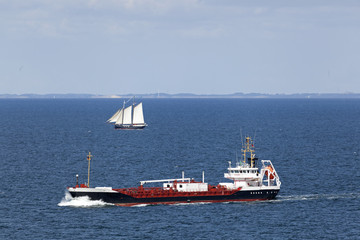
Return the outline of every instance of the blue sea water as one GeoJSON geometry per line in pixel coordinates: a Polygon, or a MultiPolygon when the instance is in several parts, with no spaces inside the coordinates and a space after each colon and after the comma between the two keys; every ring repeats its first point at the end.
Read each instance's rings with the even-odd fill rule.
{"type": "Polygon", "coordinates": [[[143,99],[145,119],[149,126],[143,130],[131,131],[116,130],[104,122],[123,104],[119,99],[5,99],[0,102],[0,239],[359,239],[360,213],[360,100],[340,99],[179,99],[143,99]],[[65,192],[66,187],[75,185],[75,175],[79,174],[81,183],[87,182],[87,163],[86,156],[90,150],[92,154],[90,186],[136,187],[141,180],[181,177],[181,172],[185,170],[185,176],[201,180],[201,171],[205,170],[205,180],[211,184],[227,181],[222,177],[230,161],[234,160],[241,147],[241,132],[255,137],[258,158],[271,159],[282,181],[281,191],[275,200],[262,202],[238,203],[190,204],[129,207],[118,207],[82,199],[69,199],[65,192]]]}

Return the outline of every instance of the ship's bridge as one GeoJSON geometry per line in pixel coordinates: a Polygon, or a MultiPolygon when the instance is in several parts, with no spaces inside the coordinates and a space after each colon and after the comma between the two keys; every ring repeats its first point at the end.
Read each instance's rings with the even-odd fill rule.
{"type": "Polygon", "coordinates": [[[235,167],[232,167],[231,165],[231,161],[229,161],[228,173],[224,173],[224,177],[228,179],[230,179],[234,181],[241,181],[257,179],[259,178],[259,170],[258,168],[247,163],[243,163],[237,162],[235,167]]]}
{"type": "Polygon", "coordinates": [[[241,188],[245,188],[251,186],[259,186],[261,183],[261,178],[258,167],[251,167],[251,165],[246,163],[236,163],[236,167],[232,167],[230,161],[229,163],[228,172],[223,174],[225,178],[235,181],[232,183],[220,183],[220,185],[225,186],[229,189],[233,189],[241,187],[241,188]]]}
{"type": "Polygon", "coordinates": [[[256,167],[259,159],[255,155],[254,141],[250,137],[246,137],[243,143],[242,153],[243,159],[241,162],[237,160],[235,168],[231,166],[231,161],[227,162],[229,163],[228,172],[223,174],[225,178],[233,180],[233,183],[219,183],[220,185],[225,187],[229,189],[235,189],[239,188],[246,189],[251,189],[263,187],[266,183],[267,187],[272,186],[276,186],[280,187],[281,183],[277,174],[270,160],[261,160],[262,166],[260,170],[256,167]]]}
{"type": "Polygon", "coordinates": [[[234,180],[242,180],[258,178],[259,176],[258,168],[244,167],[239,167],[241,166],[233,168],[228,168],[228,173],[224,173],[224,177],[228,179],[234,180]]]}

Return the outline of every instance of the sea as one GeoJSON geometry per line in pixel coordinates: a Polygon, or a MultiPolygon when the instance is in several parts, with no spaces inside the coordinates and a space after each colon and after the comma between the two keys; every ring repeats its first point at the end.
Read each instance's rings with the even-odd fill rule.
{"type": "Polygon", "coordinates": [[[142,99],[147,127],[142,130],[117,130],[106,122],[122,105],[123,99],[0,99],[0,239],[360,239],[360,99],[142,99]],[[185,176],[201,180],[205,170],[205,181],[213,185],[228,181],[224,177],[229,161],[235,162],[241,153],[241,143],[245,136],[251,136],[254,140],[258,159],[271,159],[282,182],[281,189],[275,200],[265,201],[230,203],[197,203],[166,205],[142,205],[134,207],[121,207],[85,198],[71,198],[66,191],[67,187],[76,185],[76,173],[81,183],[87,182],[88,162],[86,157],[91,151],[90,187],[137,187],[141,180],[180,178],[184,170],[185,176]]]}

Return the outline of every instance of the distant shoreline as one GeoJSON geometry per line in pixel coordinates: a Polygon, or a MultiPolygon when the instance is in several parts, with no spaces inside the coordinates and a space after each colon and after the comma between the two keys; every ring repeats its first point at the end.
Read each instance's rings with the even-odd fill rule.
{"type": "Polygon", "coordinates": [[[360,93],[308,93],[286,94],[273,94],[251,93],[244,93],[222,94],[201,94],[181,93],[177,94],[157,93],[152,94],[131,94],[107,95],[85,94],[0,94],[0,99],[108,99],[125,98],[129,98],[135,96],[139,98],[165,99],[172,98],[204,98],[202,99],[211,98],[215,99],[218,98],[232,98],[255,99],[327,99],[355,99],[360,98],[360,93]]]}

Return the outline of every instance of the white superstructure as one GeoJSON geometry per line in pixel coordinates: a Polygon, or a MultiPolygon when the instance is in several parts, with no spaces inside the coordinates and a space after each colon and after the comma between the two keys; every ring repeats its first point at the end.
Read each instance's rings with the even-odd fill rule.
{"type": "Polygon", "coordinates": [[[261,160],[262,165],[260,171],[256,164],[258,160],[255,156],[254,152],[255,152],[252,140],[250,137],[246,137],[245,147],[242,150],[244,158],[242,162],[236,162],[236,166],[234,167],[231,166],[231,162],[229,162],[228,172],[224,174],[224,177],[233,181],[232,183],[220,183],[221,186],[224,186],[229,189],[234,189],[241,188],[242,190],[255,189],[253,190],[272,189],[280,189],[281,182],[279,177],[271,161],[269,160],[261,160]]]}

